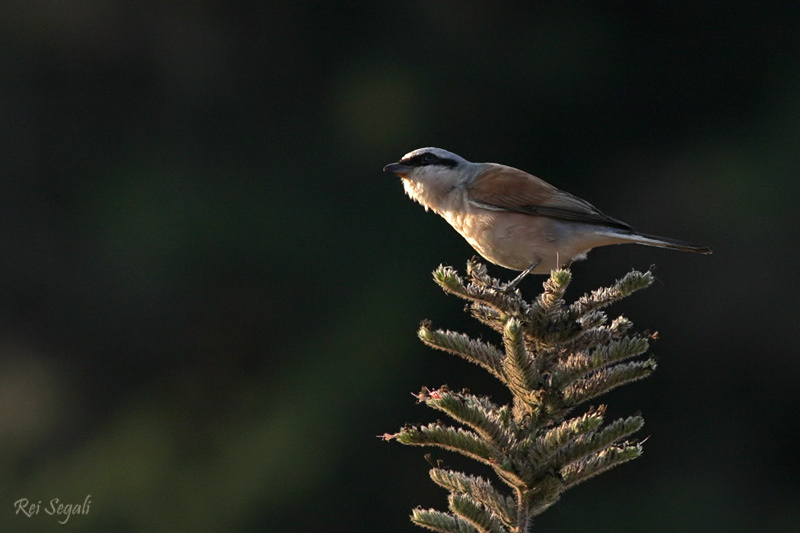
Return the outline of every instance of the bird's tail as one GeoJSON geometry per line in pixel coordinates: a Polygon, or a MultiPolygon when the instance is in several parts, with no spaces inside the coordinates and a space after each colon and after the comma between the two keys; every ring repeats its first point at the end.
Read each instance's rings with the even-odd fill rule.
{"type": "Polygon", "coordinates": [[[679,240],[675,239],[645,234],[634,232],[626,236],[628,242],[632,242],[644,245],[659,247],[683,251],[705,254],[711,254],[712,252],[710,248],[703,246],[699,246],[679,240]]]}

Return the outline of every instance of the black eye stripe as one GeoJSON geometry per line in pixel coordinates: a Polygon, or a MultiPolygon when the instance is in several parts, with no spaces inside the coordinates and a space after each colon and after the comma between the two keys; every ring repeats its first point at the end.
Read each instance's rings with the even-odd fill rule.
{"type": "Polygon", "coordinates": [[[402,161],[404,164],[415,167],[423,166],[436,165],[444,166],[452,168],[458,164],[455,160],[447,158],[442,158],[430,152],[426,152],[424,153],[418,154],[402,161]]]}
{"type": "Polygon", "coordinates": [[[418,154],[412,157],[405,161],[405,163],[411,166],[423,166],[433,164],[438,160],[435,155],[428,153],[424,153],[422,154],[418,154]]]}

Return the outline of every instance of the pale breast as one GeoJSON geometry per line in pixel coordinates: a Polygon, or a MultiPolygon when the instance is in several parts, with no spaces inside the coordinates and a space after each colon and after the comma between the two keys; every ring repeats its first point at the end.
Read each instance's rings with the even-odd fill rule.
{"type": "Polygon", "coordinates": [[[539,217],[504,211],[490,211],[473,207],[462,214],[451,213],[442,215],[472,246],[483,257],[493,263],[506,268],[519,271],[524,270],[534,263],[539,264],[532,272],[546,274],[573,261],[582,259],[591,248],[599,244],[596,237],[591,238],[591,227],[546,217],[539,217]]]}

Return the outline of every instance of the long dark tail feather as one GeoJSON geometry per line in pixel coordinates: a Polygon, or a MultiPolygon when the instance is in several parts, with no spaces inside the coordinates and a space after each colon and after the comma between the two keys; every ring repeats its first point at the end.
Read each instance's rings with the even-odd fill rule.
{"type": "Polygon", "coordinates": [[[704,246],[699,246],[683,241],[676,239],[645,234],[636,232],[631,234],[631,241],[641,244],[646,245],[691,252],[705,254],[711,254],[713,250],[704,246]]]}

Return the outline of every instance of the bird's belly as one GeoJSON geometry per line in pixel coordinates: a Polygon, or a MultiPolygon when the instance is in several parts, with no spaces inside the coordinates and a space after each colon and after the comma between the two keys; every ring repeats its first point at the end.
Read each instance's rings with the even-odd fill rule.
{"type": "Polygon", "coordinates": [[[581,259],[594,246],[579,237],[580,233],[575,224],[546,217],[539,217],[516,213],[485,211],[454,220],[448,219],[451,224],[470,244],[483,257],[493,263],[506,268],[519,271],[526,269],[533,263],[537,263],[534,273],[547,273],[576,259],[581,259]]]}

